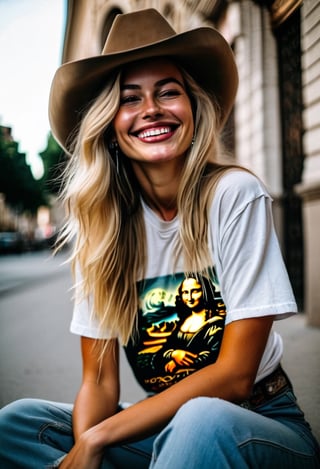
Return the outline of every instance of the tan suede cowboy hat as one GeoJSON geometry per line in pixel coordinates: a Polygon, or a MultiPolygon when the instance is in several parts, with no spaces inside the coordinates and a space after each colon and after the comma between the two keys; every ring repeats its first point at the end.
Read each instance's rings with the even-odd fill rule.
{"type": "Polygon", "coordinates": [[[145,9],[126,14],[119,14],[115,18],[103,49],[101,55],[63,64],[57,71],[53,79],[49,102],[49,118],[53,135],[62,147],[67,151],[68,141],[81,119],[82,112],[89,102],[95,98],[103,88],[110,73],[128,63],[146,58],[163,56],[175,58],[196,80],[201,86],[214,96],[221,108],[221,128],[225,122],[232,108],[238,84],[238,74],[232,50],[220,33],[213,28],[204,27],[177,34],[162,15],[154,9],[145,9]]]}

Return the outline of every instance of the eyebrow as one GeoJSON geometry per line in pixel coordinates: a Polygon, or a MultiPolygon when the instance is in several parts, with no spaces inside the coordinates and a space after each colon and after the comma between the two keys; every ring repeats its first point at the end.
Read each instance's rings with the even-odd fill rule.
{"type": "MultiPolygon", "coordinates": [[[[182,87],[184,90],[184,86],[182,82],[177,79],[173,77],[168,77],[158,81],[155,83],[155,87],[160,87],[164,86],[169,83],[175,83],[182,87]]],[[[140,85],[133,84],[127,83],[129,84],[124,84],[121,86],[121,90],[130,90],[141,89],[140,85]]]]}

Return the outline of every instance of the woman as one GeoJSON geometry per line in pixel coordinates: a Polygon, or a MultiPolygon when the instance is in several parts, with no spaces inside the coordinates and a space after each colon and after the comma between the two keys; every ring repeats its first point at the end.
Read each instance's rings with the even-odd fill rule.
{"type": "Polygon", "coordinates": [[[72,259],[76,277],[76,301],[71,331],[82,336],[83,380],[74,406],[31,400],[18,401],[1,410],[1,468],[59,467],[65,469],[125,468],[130,467],[165,469],[210,467],[229,468],[265,467],[302,468],[319,467],[318,446],[295,400],[291,384],[280,365],[282,340],[271,328],[273,321],[294,314],[296,307],[273,228],[270,197],[259,181],[247,171],[222,165],[218,161],[221,156],[219,136],[233,104],[237,86],[237,72],[231,50],[219,33],[210,28],[202,28],[177,35],[156,10],[145,10],[116,17],[101,56],[63,65],[54,77],[50,102],[50,119],[54,136],[71,155],[64,195],[69,217],[63,240],[75,240],[72,259]],[[171,317],[178,285],[190,272],[209,276],[221,292],[226,308],[226,319],[218,356],[209,364],[173,381],[159,369],[155,375],[152,360],[166,343],[167,335],[176,326],[171,317]],[[125,345],[135,361],[136,375],[144,374],[143,384],[150,397],[119,412],[118,343],[125,345]],[[150,325],[148,352],[140,346],[146,341],[146,324],[150,325]],[[157,328],[163,312],[167,320],[164,328],[157,328]],[[158,292],[159,307],[153,304],[158,292]]]}
{"type": "Polygon", "coordinates": [[[207,277],[197,274],[176,274],[170,281],[170,285],[166,285],[166,290],[159,290],[152,285],[146,288],[145,300],[139,315],[139,341],[130,341],[125,348],[128,360],[140,385],[149,393],[158,392],[167,388],[193,372],[211,363],[215,362],[219,352],[225,321],[225,307],[211,280],[207,277]],[[167,294],[167,292],[177,291],[177,295],[167,294]],[[172,305],[174,297],[176,302],[172,305]]]}
{"type": "Polygon", "coordinates": [[[180,367],[194,368],[195,363],[201,361],[203,366],[208,364],[207,360],[216,361],[217,356],[222,337],[225,315],[224,309],[218,310],[217,302],[214,296],[214,288],[210,281],[205,277],[193,275],[188,275],[181,284],[178,291],[177,303],[181,305],[178,309],[179,325],[174,348],[168,350],[163,354],[169,360],[165,366],[166,370],[171,371],[175,370],[180,367]],[[220,314],[217,314],[217,309],[220,314]],[[216,354],[213,353],[215,349],[216,354]]]}
{"type": "Polygon", "coordinates": [[[181,373],[181,368],[188,374],[200,368],[216,361],[219,351],[224,327],[225,315],[224,305],[215,298],[215,289],[211,281],[207,278],[203,276],[189,274],[182,282],[178,290],[179,294],[176,299],[177,317],[178,321],[176,330],[168,339],[165,347],[163,347],[162,356],[165,360],[165,370],[168,372],[181,373]]]}

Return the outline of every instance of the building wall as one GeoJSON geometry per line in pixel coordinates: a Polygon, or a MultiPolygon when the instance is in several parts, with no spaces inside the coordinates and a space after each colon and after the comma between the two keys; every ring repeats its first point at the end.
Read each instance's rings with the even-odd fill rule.
{"type": "Polygon", "coordinates": [[[303,69],[303,93],[305,109],[304,112],[304,128],[305,130],[303,139],[306,162],[304,174],[304,183],[307,185],[314,185],[319,186],[320,180],[320,53],[319,49],[320,35],[320,1],[310,0],[305,0],[302,9],[302,45],[303,53],[302,57],[303,69]]]}
{"type": "Polygon", "coordinates": [[[63,62],[79,59],[100,54],[108,31],[114,17],[118,13],[127,13],[134,10],[153,7],[159,10],[171,23],[177,31],[181,31],[197,27],[205,23],[203,16],[190,9],[186,0],[175,1],[165,0],[118,0],[114,1],[104,0],[68,0],[68,14],[63,55],[63,62]]]}
{"type": "MultiPolygon", "coordinates": [[[[282,192],[281,151],[278,81],[276,47],[270,24],[269,13],[249,0],[245,0],[240,3],[236,3],[232,6],[237,8],[239,18],[238,22],[240,26],[234,40],[234,45],[239,74],[239,88],[235,110],[236,144],[235,148],[236,158],[239,163],[253,170],[267,185],[274,197],[279,197],[282,192]]],[[[233,14],[232,25],[236,24],[233,14]]]]}
{"type": "Polygon", "coordinates": [[[239,88],[235,105],[235,156],[236,162],[252,170],[261,178],[268,188],[274,200],[273,207],[276,229],[281,243],[283,229],[281,200],[283,191],[282,178],[282,167],[279,92],[276,43],[271,26],[270,16],[268,11],[250,0],[242,0],[242,2],[231,2],[222,21],[219,26],[222,33],[233,47],[235,53],[239,74],[239,88]]]}
{"type": "Polygon", "coordinates": [[[305,160],[302,184],[297,187],[297,191],[301,196],[303,200],[305,250],[305,308],[310,324],[320,326],[320,292],[319,283],[320,261],[320,55],[319,51],[320,33],[320,0],[305,0],[302,7],[302,64],[303,96],[304,108],[303,119],[304,125],[303,144],[305,160]]]}

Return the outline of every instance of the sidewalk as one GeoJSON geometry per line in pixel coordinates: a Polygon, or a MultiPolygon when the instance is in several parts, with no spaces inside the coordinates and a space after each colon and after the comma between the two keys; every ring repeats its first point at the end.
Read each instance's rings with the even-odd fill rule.
{"type": "Polygon", "coordinates": [[[292,317],[275,323],[275,328],[282,336],[284,343],[284,353],[282,363],[292,382],[299,402],[313,430],[315,436],[320,442],[320,336],[320,328],[311,327],[307,325],[307,319],[305,314],[299,314],[292,317]]]}

